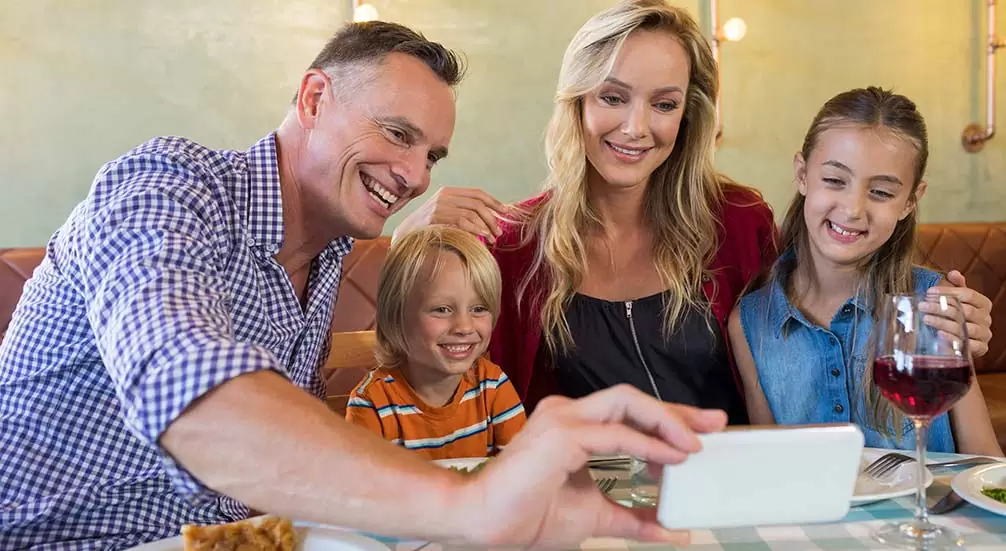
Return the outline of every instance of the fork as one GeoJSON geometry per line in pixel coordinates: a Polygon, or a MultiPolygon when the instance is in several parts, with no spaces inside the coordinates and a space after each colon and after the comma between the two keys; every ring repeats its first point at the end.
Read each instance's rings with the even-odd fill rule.
{"type": "Polygon", "coordinates": [[[600,478],[595,481],[598,488],[602,493],[606,494],[612,490],[615,486],[617,482],[617,477],[605,477],[604,478],[600,478]]]}
{"type": "Polygon", "coordinates": [[[862,472],[872,478],[879,479],[884,477],[906,462],[912,461],[915,459],[902,453],[891,452],[885,454],[878,458],[865,468],[862,472]]]}
{"type": "MultiPolygon", "coordinates": [[[[866,467],[863,471],[867,475],[877,479],[882,478],[896,469],[901,465],[907,462],[916,460],[915,458],[896,452],[891,452],[883,455],[866,467]]],[[[931,468],[966,466],[970,466],[1000,462],[1001,460],[993,458],[983,457],[970,457],[944,462],[928,463],[926,467],[931,468]]]]}

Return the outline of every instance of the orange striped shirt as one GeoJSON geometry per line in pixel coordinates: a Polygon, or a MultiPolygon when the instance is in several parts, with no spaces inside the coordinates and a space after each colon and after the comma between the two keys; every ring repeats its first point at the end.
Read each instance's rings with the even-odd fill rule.
{"type": "Polygon", "coordinates": [[[428,406],[420,397],[397,369],[378,369],[370,372],[354,390],[348,402],[346,417],[350,422],[367,428],[396,444],[424,455],[430,459],[443,459],[469,457],[487,457],[495,454],[507,444],[526,422],[525,412],[512,384],[499,367],[485,358],[480,358],[473,368],[474,377],[463,376],[451,402],[441,407],[428,406]]]}

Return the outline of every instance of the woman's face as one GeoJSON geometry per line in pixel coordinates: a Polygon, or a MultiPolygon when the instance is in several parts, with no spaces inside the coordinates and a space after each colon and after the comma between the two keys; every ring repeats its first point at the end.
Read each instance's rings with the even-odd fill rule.
{"type": "Polygon", "coordinates": [[[629,35],[619,53],[609,76],[594,90],[583,97],[583,131],[591,181],[613,186],[628,187],[647,184],[652,173],[669,157],[675,143],[682,119],[689,80],[689,57],[680,42],[667,32],[638,30],[629,35]]]}

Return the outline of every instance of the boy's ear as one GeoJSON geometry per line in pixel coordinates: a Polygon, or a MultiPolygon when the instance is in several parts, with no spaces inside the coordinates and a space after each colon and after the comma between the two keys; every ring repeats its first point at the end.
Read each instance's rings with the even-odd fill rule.
{"type": "Polygon", "coordinates": [[[798,191],[800,194],[805,196],[807,192],[806,173],[806,161],[801,152],[797,152],[794,156],[793,160],[794,178],[798,191]]]}
{"type": "Polygon", "coordinates": [[[913,196],[909,198],[905,208],[901,214],[899,221],[905,219],[908,215],[917,210],[919,203],[927,190],[927,181],[921,180],[918,185],[913,196]]]}

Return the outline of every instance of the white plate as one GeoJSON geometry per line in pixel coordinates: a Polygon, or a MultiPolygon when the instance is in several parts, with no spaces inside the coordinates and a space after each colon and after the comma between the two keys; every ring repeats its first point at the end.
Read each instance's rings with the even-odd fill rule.
{"type": "MultiPolygon", "coordinates": [[[[860,472],[857,480],[851,505],[858,506],[879,501],[915,494],[917,490],[918,471],[916,462],[912,461],[902,464],[896,468],[893,474],[885,476],[883,482],[874,479],[860,472]]],[[[864,448],[861,469],[865,467],[884,454],[895,450],[864,448]]],[[[927,468],[925,478],[925,485],[927,489],[933,482],[933,475],[927,468]]]]}
{"type": "Polygon", "coordinates": [[[489,459],[485,457],[471,457],[467,458],[432,460],[436,464],[446,468],[452,468],[464,470],[471,470],[489,459]]]}
{"type": "Polygon", "coordinates": [[[1001,503],[982,494],[981,490],[986,487],[1006,487],[1006,464],[990,464],[971,468],[956,475],[951,482],[952,489],[960,495],[963,499],[976,506],[991,512],[1002,515],[1006,515],[1006,504],[1001,503]]]}
{"type": "MultiPolygon", "coordinates": [[[[899,466],[892,475],[886,476],[883,482],[875,480],[864,474],[860,474],[857,479],[851,505],[858,506],[880,501],[914,494],[917,490],[917,468],[915,462],[909,462],[899,466]]],[[[484,462],[488,458],[459,458],[434,460],[435,463],[443,467],[451,467],[461,469],[470,470],[484,462]]],[[[864,448],[861,469],[884,454],[895,450],[864,448]]],[[[925,485],[927,489],[933,482],[933,476],[927,468],[925,485]]],[[[1002,475],[1006,480],[1006,470],[1002,475]]],[[[979,496],[990,501],[995,501],[979,496]]]]}
{"type": "MultiPolygon", "coordinates": [[[[388,551],[389,547],[376,540],[351,532],[333,528],[299,525],[295,522],[295,529],[298,541],[296,551],[388,551]]],[[[162,540],[135,547],[126,551],[183,551],[184,547],[181,536],[162,540]]]]}

